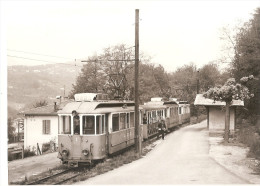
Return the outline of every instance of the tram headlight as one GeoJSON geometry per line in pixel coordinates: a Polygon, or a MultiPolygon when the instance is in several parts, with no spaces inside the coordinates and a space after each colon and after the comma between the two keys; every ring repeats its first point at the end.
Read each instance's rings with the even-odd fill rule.
{"type": "Polygon", "coordinates": [[[68,150],[63,150],[62,153],[63,156],[68,156],[69,152],[68,150]]]}
{"type": "Polygon", "coordinates": [[[89,154],[89,151],[86,149],[82,151],[83,155],[86,156],[89,154]]]}

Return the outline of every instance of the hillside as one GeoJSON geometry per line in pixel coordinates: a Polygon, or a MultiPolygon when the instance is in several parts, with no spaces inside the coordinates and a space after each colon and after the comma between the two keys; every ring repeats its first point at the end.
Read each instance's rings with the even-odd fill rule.
{"type": "Polygon", "coordinates": [[[8,83],[7,87],[8,89],[8,116],[15,117],[15,112],[18,112],[19,110],[27,108],[37,101],[42,100],[47,100],[49,104],[53,103],[55,101],[59,101],[55,99],[57,95],[64,95],[64,85],[65,87],[65,96],[68,96],[72,88],[72,84],[76,84],[75,83],[76,78],[79,73],[81,68],[78,66],[67,65],[61,64],[48,64],[50,65],[28,66],[9,66],[7,75],[8,83]]]}

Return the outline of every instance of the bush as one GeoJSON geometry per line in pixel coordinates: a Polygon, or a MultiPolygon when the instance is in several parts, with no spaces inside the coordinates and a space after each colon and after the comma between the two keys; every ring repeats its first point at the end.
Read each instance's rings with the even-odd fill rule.
{"type": "Polygon", "coordinates": [[[250,156],[257,157],[255,158],[260,158],[260,140],[256,138],[254,138],[250,146],[250,151],[249,152],[250,156]]]}
{"type": "Polygon", "coordinates": [[[237,135],[238,141],[246,145],[250,148],[249,151],[249,156],[253,157],[260,158],[260,138],[258,133],[257,132],[257,127],[251,125],[251,124],[248,119],[247,121],[243,122],[246,123],[242,125],[240,130],[238,131],[237,135]]]}
{"type": "Polygon", "coordinates": [[[42,146],[42,153],[46,152],[50,150],[50,145],[51,147],[50,142],[46,143],[43,143],[42,146]]]}
{"type": "Polygon", "coordinates": [[[24,157],[36,156],[34,155],[36,155],[35,149],[37,148],[33,147],[32,150],[29,148],[24,149],[24,157]]]}

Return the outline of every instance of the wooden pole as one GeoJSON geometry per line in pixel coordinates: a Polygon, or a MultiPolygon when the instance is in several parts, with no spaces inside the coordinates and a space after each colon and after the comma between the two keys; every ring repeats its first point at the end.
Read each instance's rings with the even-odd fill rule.
{"type": "Polygon", "coordinates": [[[22,159],[24,159],[24,145],[22,145],[22,159]]]}
{"type": "Polygon", "coordinates": [[[135,148],[137,153],[138,151],[139,155],[140,157],[141,155],[141,146],[140,139],[141,135],[140,135],[139,116],[139,9],[136,9],[135,12],[135,148]]]}
{"type": "Polygon", "coordinates": [[[200,90],[199,83],[199,69],[197,72],[197,94],[199,94],[199,88],[200,90]]]}
{"type": "Polygon", "coordinates": [[[207,111],[207,130],[209,130],[209,107],[206,107],[207,111]]]}
{"type": "Polygon", "coordinates": [[[230,124],[230,103],[228,102],[226,102],[226,106],[225,117],[225,126],[224,139],[224,143],[228,143],[229,142],[229,138],[230,124]]]}

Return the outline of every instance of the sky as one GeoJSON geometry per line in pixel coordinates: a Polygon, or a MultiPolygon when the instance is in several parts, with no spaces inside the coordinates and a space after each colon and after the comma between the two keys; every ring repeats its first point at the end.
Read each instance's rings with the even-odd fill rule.
{"type": "Polygon", "coordinates": [[[185,64],[193,63],[200,67],[212,61],[218,60],[221,56],[221,52],[224,41],[220,40],[221,32],[221,28],[229,25],[231,27],[236,24],[247,21],[251,18],[255,8],[260,6],[259,0],[235,1],[226,1],[222,0],[218,1],[190,1],[186,0],[182,1],[113,1],[57,1],[5,1],[3,12],[6,42],[7,65],[33,65],[70,62],[72,63],[79,62],[89,56],[102,54],[103,49],[107,47],[119,44],[125,44],[130,47],[135,46],[135,9],[139,9],[140,24],[139,33],[140,51],[146,55],[151,57],[151,63],[160,64],[169,72],[173,71],[185,64]]]}

